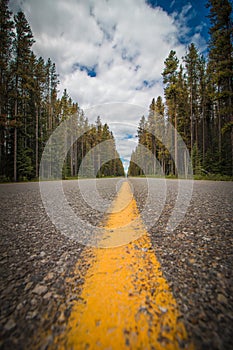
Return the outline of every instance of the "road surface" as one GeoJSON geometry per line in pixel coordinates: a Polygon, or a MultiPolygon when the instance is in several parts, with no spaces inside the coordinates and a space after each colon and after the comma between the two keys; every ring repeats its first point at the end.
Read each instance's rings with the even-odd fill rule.
{"type": "MultiPolygon", "coordinates": [[[[51,221],[46,212],[42,203],[38,183],[25,183],[0,185],[1,223],[1,251],[0,270],[1,315],[0,322],[1,330],[0,345],[1,349],[55,349],[68,348],[70,334],[75,326],[72,321],[79,313],[79,305],[85,305],[85,298],[89,292],[93,297],[94,291],[88,292],[88,286],[97,275],[96,263],[103,251],[107,254],[119,248],[128,267],[124,254],[131,256],[128,266],[139,266],[136,271],[133,267],[129,279],[134,278],[139,296],[149,290],[149,295],[145,295],[145,301],[154,297],[151,285],[161,269],[162,287],[168,288],[178,314],[177,322],[181,323],[183,335],[175,342],[170,341],[168,335],[158,338],[162,348],[226,349],[233,348],[232,333],[233,326],[232,259],[233,226],[232,222],[233,182],[212,182],[200,181],[194,182],[192,198],[184,218],[173,232],[166,229],[168,221],[175,206],[178,190],[178,182],[174,180],[161,181],[156,179],[129,179],[129,183],[145,228],[140,226],[137,231],[137,240],[117,248],[104,249],[88,247],[60,232],[51,221]],[[139,270],[145,271],[145,280],[149,269],[145,262],[150,260],[150,283],[143,281],[139,270]],[[146,229],[147,242],[143,242],[146,229]]],[[[63,186],[65,195],[76,215],[93,225],[105,227],[110,221],[107,208],[117,196],[117,192],[123,183],[122,179],[102,179],[95,182],[99,196],[95,196],[93,190],[93,180],[82,180],[82,194],[76,181],[65,181],[63,186]]],[[[146,344],[146,348],[153,349],[153,336],[156,326],[154,322],[156,305],[155,300],[150,303],[138,306],[147,323],[152,322],[152,326],[145,342],[133,343],[133,339],[140,339],[140,335],[133,337],[132,327],[137,327],[141,321],[136,317],[128,316],[124,337],[124,345],[126,349],[137,349],[146,344]]],[[[134,301],[128,309],[132,309],[138,300],[127,281],[124,289],[134,301]]],[[[160,306],[158,319],[169,312],[170,306],[160,306]]],[[[122,278],[128,279],[121,271],[129,271],[121,267],[116,279],[120,287],[122,278]]],[[[121,306],[115,306],[115,315],[118,315],[121,306]]],[[[121,316],[126,312],[126,307],[122,305],[121,316]]],[[[117,300],[116,295],[109,295],[110,300],[117,300]]],[[[107,267],[102,262],[97,264],[102,268],[107,267]]],[[[100,261],[109,261],[106,255],[100,261]]],[[[110,333],[118,332],[113,326],[110,333]]],[[[93,319],[98,311],[98,307],[93,313],[93,319]]],[[[109,277],[114,274],[108,270],[109,277]]],[[[105,348],[100,343],[98,348],[105,348]]],[[[103,320],[108,317],[102,314],[103,320]]],[[[131,215],[127,213],[125,220],[131,215]]],[[[93,344],[88,344],[91,349],[93,344]]]]}

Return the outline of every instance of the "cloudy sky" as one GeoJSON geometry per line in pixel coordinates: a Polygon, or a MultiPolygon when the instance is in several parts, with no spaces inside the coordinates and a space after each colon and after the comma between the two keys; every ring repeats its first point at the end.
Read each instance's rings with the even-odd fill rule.
{"type": "Polygon", "coordinates": [[[163,94],[163,90],[161,73],[163,69],[165,60],[171,49],[175,50],[179,59],[184,55],[190,42],[194,42],[201,52],[205,52],[208,37],[207,12],[203,0],[147,0],[14,0],[10,0],[10,7],[13,12],[23,10],[32,29],[36,42],[33,47],[34,52],[46,60],[50,57],[56,64],[60,82],[60,92],[66,87],[69,94],[85,111],[92,122],[99,114],[103,122],[108,122],[114,132],[119,150],[126,163],[130,156],[132,148],[135,147],[135,134],[138,122],[142,114],[147,113],[152,98],[163,94]]]}

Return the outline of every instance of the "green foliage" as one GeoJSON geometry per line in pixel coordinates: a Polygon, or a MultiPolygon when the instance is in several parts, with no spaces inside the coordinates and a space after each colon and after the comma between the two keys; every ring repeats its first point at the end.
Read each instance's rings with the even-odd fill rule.
{"type": "Polygon", "coordinates": [[[199,149],[198,148],[196,143],[195,143],[192,149],[191,157],[192,161],[193,171],[194,175],[199,175],[201,174],[203,170],[202,169],[202,161],[199,149]]]}
{"type": "Polygon", "coordinates": [[[27,179],[30,180],[33,176],[33,172],[32,157],[31,159],[32,154],[32,150],[27,148],[28,149],[21,148],[19,153],[18,154],[17,164],[18,168],[19,180],[24,181],[27,179]]]}

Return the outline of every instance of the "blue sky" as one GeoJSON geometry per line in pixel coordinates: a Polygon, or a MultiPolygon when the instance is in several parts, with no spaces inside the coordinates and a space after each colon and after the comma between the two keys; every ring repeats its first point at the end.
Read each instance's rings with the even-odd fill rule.
{"type": "Polygon", "coordinates": [[[208,11],[205,7],[205,1],[195,0],[97,0],[10,0],[10,6],[13,12],[22,9],[26,16],[32,29],[36,42],[33,47],[34,52],[38,55],[55,62],[59,76],[61,94],[65,87],[70,95],[86,112],[89,119],[93,122],[99,114],[104,124],[119,123],[113,125],[119,151],[121,155],[127,162],[130,158],[131,151],[136,145],[137,140],[131,136],[136,134],[138,123],[144,110],[147,115],[149,106],[153,97],[163,96],[162,73],[165,60],[171,50],[175,50],[180,60],[186,54],[188,45],[193,41],[200,52],[206,54],[208,35],[208,11]],[[116,102],[121,104],[122,108],[117,115],[110,106],[116,102]],[[110,107],[100,113],[97,107],[89,109],[90,107],[104,105],[110,107]],[[131,123],[130,131],[125,123],[131,123]],[[131,106],[130,112],[127,106],[131,106]]]}
{"type": "Polygon", "coordinates": [[[204,38],[208,41],[209,35],[208,33],[209,19],[207,18],[208,14],[208,10],[205,5],[207,1],[203,0],[188,0],[190,1],[182,0],[172,0],[174,1],[166,0],[147,0],[147,3],[154,7],[159,6],[163,8],[168,14],[172,14],[175,10],[176,12],[181,13],[183,8],[189,3],[192,7],[192,11],[188,16],[188,26],[190,30],[190,36],[194,35],[197,27],[202,26],[201,33],[204,38]]]}

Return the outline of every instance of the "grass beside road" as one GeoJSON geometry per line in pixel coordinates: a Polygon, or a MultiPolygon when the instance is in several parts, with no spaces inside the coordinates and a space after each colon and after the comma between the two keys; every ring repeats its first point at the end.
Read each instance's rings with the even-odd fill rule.
{"type": "MultiPolygon", "coordinates": [[[[215,174],[207,173],[209,174],[201,175],[193,175],[193,180],[222,181],[233,181],[233,176],[224,175],[220,174],[215,174]]],[[[172,179],[176,179],[178,178],[174,175],[167,175],[163,176],[157,175],[140,175],[134,177],[141,178],[159,178],[172,179]]],[[[11,178],[5,177],[0,177],[0,183],[14,183],[11,178]]],[[[89,179],[86,177],[81,177],[76,176],[72,177],[66,177],[61,180],[72,180],[89,179]]],[[[17,181],[20,182],[39,182],[39,178],[30,179],[24,178],[17,181]]],[[[50,178],[52,179],[46,180],[47,181],[56,181],[61,179],[50,178]]],[[[114,178],[114,176],[107,176],[105,177],[99,177],[102,178],[114,178]]],[[[179,179],[183,179],[180,176],[179,179]]]]}
{"type": "MultiPolygon", "coordinates": [[[[193,175],[193,180],[198,180],[223,181],[233,181],[233,176],[224,175],[220,174],[214,174],[208,173],[210,174],[202,175],[193,175]]],[[[174,179],[178,179],[178,177],[174,175],[167,175],[163,176],[157,175],[139,175],[141,176],[136,176],[134,177],[143,178],[157,178],[174,179]]],[[[179,179],[184,179],[181,177],[179,177],[179,179]]]]}

